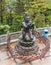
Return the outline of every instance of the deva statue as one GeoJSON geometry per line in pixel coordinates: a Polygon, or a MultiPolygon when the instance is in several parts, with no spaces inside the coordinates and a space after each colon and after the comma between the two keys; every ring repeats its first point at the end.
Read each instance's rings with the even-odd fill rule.
{"type": "Polygon", "coordinates": [[[24,22],[22,24],[23,28],[22,35],[22,39],[26,41],[31,41],[32,39],[30,30],[32,30],[32,33],[33,35],[34,23],[30,21],[30,17],[28,13],[29,12],[25,12],[24,18],[24,22]]]}

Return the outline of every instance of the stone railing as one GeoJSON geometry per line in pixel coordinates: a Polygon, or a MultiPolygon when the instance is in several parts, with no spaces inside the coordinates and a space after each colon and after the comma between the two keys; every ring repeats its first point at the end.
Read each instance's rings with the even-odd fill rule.
{"type": "MultiPolygon", "coordinates": [[[[21,33],[20,31],[18,32],[10,33],[11,37],[12,42],[13,41],[17,40],[21,33]]],[[[0,35],[0,45],[7,44],[7,34],[3,35],[0,35]]],[[[43,33],[43,30],[46,28],[50,31],[49,32],[49,36],[51,36],[51,27],[45,27],[45,28],[36,28],[37,31],[41,33],[43,33]]]]}
{"type": "MultiPolygon", "coordinates": [[[[0,38],[0,45],[7,44],[7,34],[3,35],[1,35],[0,38]]],[[[11,41],[12,39],[13,41],[17,39],[21,33],[22,32],[15,32],[13,33],[9,33],[11,37],[11,41]]]]}

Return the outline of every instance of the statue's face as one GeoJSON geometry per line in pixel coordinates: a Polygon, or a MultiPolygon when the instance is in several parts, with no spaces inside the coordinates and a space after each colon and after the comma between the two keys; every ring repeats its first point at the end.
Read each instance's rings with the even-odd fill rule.
{"type": "Polygon", "coordinates": [[[29,22],[30,21],[30,17],[29,16],[25,18],[25,21],[29,22]]]}
{"type": "Polygon", "coordinates": [[[26,12],[24,18],[25,22],[29,22],[30,21],[30,17],[28,13],[29,12],[26,12]]]}
{"type": "Polygon", "coordinates": [[[30,17],[28,16],[25,17],[25,22],[29,22],[30,21],[30,17]]]}

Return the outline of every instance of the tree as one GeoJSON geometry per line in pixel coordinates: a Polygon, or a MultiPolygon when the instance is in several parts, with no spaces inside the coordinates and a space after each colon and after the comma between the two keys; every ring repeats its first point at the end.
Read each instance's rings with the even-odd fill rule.
{"type": "MultiPolygon", "coordinates": [[[[29,5],[26,8],[30,14],[31,16],[31,19],[34,21],[38,24],[37,22],[40,22],[42,25],[43,23],[46,24],[47,23],[47,17],[49,15],[49,11],[48,11],[49,9],[46,3],[45,3],[45,0],[42,2],[42,0],[35,0],[35,1],[31,1],[31,2],[29,2],[29,5]],[[47,12],[48,12],[48,13],[47,12]],[[43,16],[43,17],[42,17],[43,16]]],[[[37,25],[37,27],[40,27],[37,25]]],[[[43,26],[44,26],[44,25],[43,26]]]]}
{"type": "Polygon", "coordinates": [[[5,0],[0,0],[0,24],[4,23],[3,22],[3,16],[4,18],[3,14],[4,16],[5,6],[5,0]]]}

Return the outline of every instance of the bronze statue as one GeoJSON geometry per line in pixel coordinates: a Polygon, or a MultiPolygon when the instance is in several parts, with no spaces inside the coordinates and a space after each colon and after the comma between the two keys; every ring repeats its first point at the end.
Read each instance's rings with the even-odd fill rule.
{"type": "Polygon", "coordinates": [[[18,51],[19,54],[27,56],[27,55],[31,55],[31,53],[36,54],[38,50],[39,47],[38,46],[36,42],[35,43],[36,38],[35,38],[34,34],[32,34],[34,31],[34,23],[30,21],[30,17],[28,13],[26,11],[24,18],[24,22],[22,24],[23,28],[21,36],[20,34],[18,45],[15,47],[19,50],[18,51]],[[33,31],[33,32],[32,33],[32,31],[33,31]]]}
{"type": "Polygon", "coordinates": [[[28,41],[32,40],[31,35],[30,29],[32,29],[33,31],[34,27],[34,23],[30,22],[30,17],[28,13],[29,12],[26,12],[24,18],[24,22],[22,23],[23,25],[22,24],[23,28],[22,34],[22,38],[24,41],[28,41]],[[27,38],[26,36],[27,34],[27,38]],[[29,38],[29,39],[28,40],[28,38],[29,38]]]}

